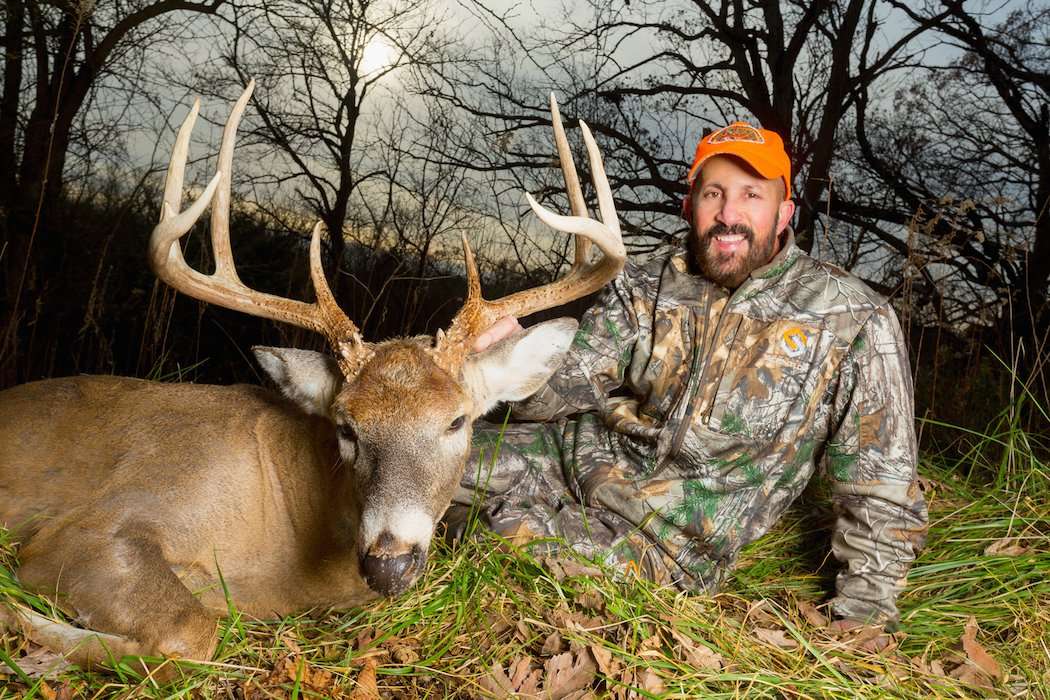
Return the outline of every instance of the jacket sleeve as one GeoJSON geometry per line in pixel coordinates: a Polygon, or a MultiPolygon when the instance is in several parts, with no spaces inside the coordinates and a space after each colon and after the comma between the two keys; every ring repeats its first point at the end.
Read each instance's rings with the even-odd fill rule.
{"type": "Polygon", "coordinates": [[[626,370],[631,361],[633,345],[638,336],[639,321],[632,298],[637,292],[634,276],[635,266],[629,261],[622,272],[603,289],[596,302],[582,316],[578,331],[561,367],[548,381],[546,385],[530,397],[512,406],[512,415],[518,420],[547,421],[586,411],[601,411],[605,407],[609,394],[623,385],[626,370]]]}
{"type": "Polygon", "coordinates": [[[917,442],[915,433],[913,383],[901,328],[892,307],[884,303],[864,324],[842,364],[834,406],[837,419],[825,456],[836,516],[832,539],[832,552],[843,566],[836,579],[837,596],[831,602],[835,615],[848,619],[895,624],[900,619],[895,600],[905,584],[907,571],[924,544],[928,523],[927,509],[917,479],[917,442]]]}

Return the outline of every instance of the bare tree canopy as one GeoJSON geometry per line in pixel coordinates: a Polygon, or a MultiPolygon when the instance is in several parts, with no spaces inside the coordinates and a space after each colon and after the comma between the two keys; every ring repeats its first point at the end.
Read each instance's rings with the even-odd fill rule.
{"type": "Polygon", "coordinates": [[[692,150],[704,130],[742,118],[787,135],[800,211],[796,228],[800,244],[854,271],[888,295],[907,291],[917,320],[962,330],[975,322],[995,332],[1019,314],[1028,320],[1010,326],[1032,345],[1046,331],[1047,278],[1050,268],[1047,168],[1050,139],[1047,132],[1047,7],[1021,2],[1008,12],[982,3],[845,0],[777,3],[594,0],[529,24],[514,8],[496,12],[490,2],[476,0],[469,6],[494,36],[474,62],[428,83],[428,95],[455,105],[481,123],[489,140],[469,154],[471,164],[508,184],[547,179],[549,145],[531,135],[541,125],[544,94],[556,90],[570,114],[585,118],[606,141],[610,173],[635,251],[678,236],[685,226],[677,216],[692,150]]]}

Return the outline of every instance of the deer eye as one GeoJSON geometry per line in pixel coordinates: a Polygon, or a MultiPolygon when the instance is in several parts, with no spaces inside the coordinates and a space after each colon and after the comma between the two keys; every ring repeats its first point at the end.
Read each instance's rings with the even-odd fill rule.
{"type": "Polygon", "coordinates": [[[337,428],[340,438],[350,442],[356,443],[358,439],[357,433],[352,425],[348,423],[344,423],[339,425],[337,428]]]}
{"type": "Polygon", "coordinates": [[[461,415],[452,421],[448,428],[448,432],[452,433],[457,431],[462,428],[466,420],[466,415],[461,415]]]}

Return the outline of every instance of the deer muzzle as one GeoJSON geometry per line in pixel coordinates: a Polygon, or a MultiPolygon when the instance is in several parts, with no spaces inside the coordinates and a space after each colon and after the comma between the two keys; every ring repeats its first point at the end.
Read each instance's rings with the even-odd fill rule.
{"type": "Polygon", "coordinates": [[[400,546],[391,534],[384,532],[370,549],[362,555],[360,564],[363,577],[369,588],[385,596],[393,596],[401,594],[413,584],[423,570],[426,560],[426,552],[418,545],[413,545],[407,548],[400,546]]]}

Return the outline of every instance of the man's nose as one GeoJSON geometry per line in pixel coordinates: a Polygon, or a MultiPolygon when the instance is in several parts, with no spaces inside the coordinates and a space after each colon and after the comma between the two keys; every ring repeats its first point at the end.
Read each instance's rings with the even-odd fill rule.
{"type": "Polygon", "coordinates": [[[732,201],[728,198],[724,198],[719,210],[716,215],[716,220],[730,227],[743,221],[740,208],[732,201]]]}

